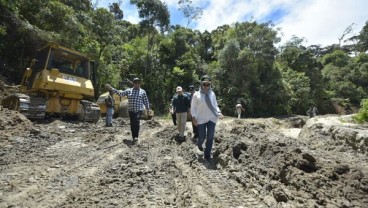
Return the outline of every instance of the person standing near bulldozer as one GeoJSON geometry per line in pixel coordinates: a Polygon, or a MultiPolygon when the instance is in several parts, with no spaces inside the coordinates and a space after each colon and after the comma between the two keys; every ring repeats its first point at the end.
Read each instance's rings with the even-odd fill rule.
{"type": "Polygon", "coordinates": [[[113,97],[113,92],[110,88],[109,90],[109,94],[105,100],[106,108],[106,127],[112,127],[112,118],[114,114],[114,109],[115,101],[113,97]]]}
{"type": "Polygon", "coordinates": [[[116,93],[120,96],[127,96],[128,100],[128,107],[132,137],[133,141],[138,140],[140,127],[140,118],[145,106],[148,116],[150,113],[150,106],[148,98],[145,90],[140,88],[140,79],[138,78],[134,78],[133,81],[133,87],[125,90],[123,91],[118,91],[117,89],[113,88],[108,84],[105,84],[106,88],[110,90],[114,93],[116,93]]]}

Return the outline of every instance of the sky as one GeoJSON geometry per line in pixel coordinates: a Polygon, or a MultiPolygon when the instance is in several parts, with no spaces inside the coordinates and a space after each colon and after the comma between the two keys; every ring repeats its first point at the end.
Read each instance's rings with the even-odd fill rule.
{"type": "MultiPolygon", "coordinates": [[[[345,37],[349,37],[359,34],[368,19],[368,0],[192,0],[192,6],[203,8],[203,14],[200,19],[191,23],[189,27],[203,32],[206,30],[210,32],[218,27],[226,24],[231,25],[237,22],[255,21],[261,23],[272,21],[276,28],[280,29],[279,36],[281,39],[281,43],[285,43],[294,35],[306,41],[302,44],[306,46],[313,45],[321,45],[322,47],[338,43],[340,38],[348,27],[352,25],[353,31],[345,37]]],[[[187,21],[179,9],[178,0],[161,0],[167,4],[170,14],[170,24],[174,25],[178,24],[186,27],[187,21]]],[[[136,6],[130,4],[130,0],[120,0],[122,9],[124,13],[124,19],[132,23],[137,23],[140,21],[136,6]]],[[[105,7],[114,2],[119,2],[119,0],[93,0],[97,7],[105,7]]]]}

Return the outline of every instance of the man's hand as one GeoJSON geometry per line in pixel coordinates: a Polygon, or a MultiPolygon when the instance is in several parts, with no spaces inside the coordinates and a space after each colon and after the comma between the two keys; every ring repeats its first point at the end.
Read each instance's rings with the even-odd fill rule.
{"type": "Polygon", "coordinates": [[[192,117],[192,122],[194,126],[197,126],[197,121],[195,117],[192,117]]]}
{"type": "Polygon", "coordinates": [[[218,117],[221,119],[225,118],[224,117],[222,113],[219,113],[218,117]]]}
{"type": "Polygon", "coordinates": [[[106,84],[104,85],[105,87],[108,91],[112,90],[112,88],[110,84],[106,84]]]}

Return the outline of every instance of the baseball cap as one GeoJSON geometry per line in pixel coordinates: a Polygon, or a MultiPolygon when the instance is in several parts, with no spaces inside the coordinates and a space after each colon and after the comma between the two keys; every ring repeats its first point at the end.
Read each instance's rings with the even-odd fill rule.
{"type": "Polygon", "coordinates": [[[211,80],[209,76],[207,75],[205,75],[201,77],[201,82],[211,82],[211,80]]]}
{"type": "Polygon", "coordinates": [[[178,86],[176,89],[176,92],[178,92],[182,91],[182,87],[178,86]]]}

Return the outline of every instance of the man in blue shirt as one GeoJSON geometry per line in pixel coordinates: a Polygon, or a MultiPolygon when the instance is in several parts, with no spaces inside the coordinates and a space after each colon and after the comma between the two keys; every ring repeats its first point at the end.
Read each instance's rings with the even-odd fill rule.
{"type": "Polygon", "coordinates": [[[106,85],[107,88],[112,90],[113,93],[117,93],[120,96],[127,96],[128,100],[128,107],[130,122],[131,131],[132,135],[133,141],[138,140],[139,135],[140,123],[140,117],[144,109],[145,106],[146,110],[149,115],[150,108],[149,101],[147,96],[146,91],[140,88],[140,79],[138,78],[134,78],[133,81],[133,88],[130,88],[123,91],[119,91],[107,84],[106,85]]]}

